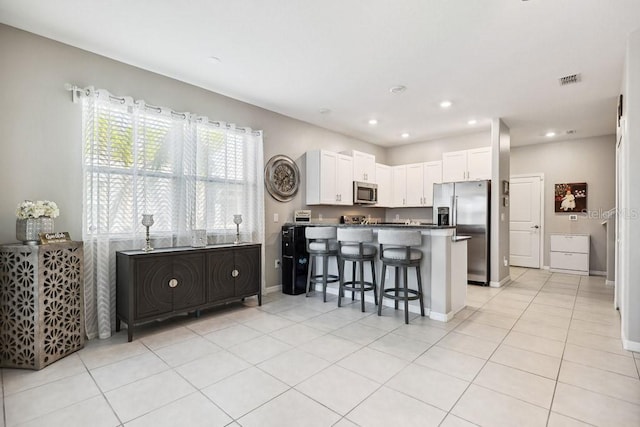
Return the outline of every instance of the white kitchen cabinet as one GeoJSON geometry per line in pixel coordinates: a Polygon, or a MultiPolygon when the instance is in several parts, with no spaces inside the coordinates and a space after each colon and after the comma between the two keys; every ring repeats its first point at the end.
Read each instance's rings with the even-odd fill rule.
{"type": "Polygon", "coordinates": [[[491,147],[483,147],[481,148],[443,153],[442,162],[442,178],[443,182],[455,182],[477,180],[491,179],[491,147]]]}
{"type": "Polygon", "coordinates": [[[407,207],[407,202],[406,198],[407,196],[407,165],[400,165],[398,166],[394,166],[390,169],[392,169],[392,207],[407,207]]]}
{"type": "Polygon", "coordinates": [[[406,180],[405,184],[406,188],[406,206],[413,207],[423,206],[424,174],[424,163],[406,164],[406,180]]]}
{"type": "Polygon", "coordinates": [[[442,182],[442,161],[424,162],[423,191],[423,206],[433,206],[433,184],[442,182]]]}
{"type": "Polygon", "coordinates": [[[353,205],[353,160],[350,156],[325,150],[315,150],[306,153],[306,201],[307,205],[316,205],[320,204],[335,205],[353,205]]]}
{"type": "Polygon", "coordinates": [[[550,234],[550,271],[554,272],[583,275],[589,275],[589,260],[590,236],[583,234],[550,234]]]}
{"type": "Polygon", "coordinates": [[[376,165],[375,156],[371,154],[353,150],[350,152],[353,159],[353,180],[364,182],[377,183],[376,176],[376,165]]]}
{"type": "Polygon", "coordinates": [[[376,164],[376,182],[378,186],[378,201],[376,206],[381,207],[392,207],[392,168],[389,166],[381,164],[376,164]]]}
{"type": "MultiPolygon", "coordinates": [[[[427,162],[404,165],[406,169],[405,188],[404,192],[405,202],[403,206],[410,207],[428,207],[433,205],[433,184],[442,182],[442,161],[435,161],[433,162],[427,162]]],[[[402,190],[398,187],[394,187],[394,192],[402,190]]]]}

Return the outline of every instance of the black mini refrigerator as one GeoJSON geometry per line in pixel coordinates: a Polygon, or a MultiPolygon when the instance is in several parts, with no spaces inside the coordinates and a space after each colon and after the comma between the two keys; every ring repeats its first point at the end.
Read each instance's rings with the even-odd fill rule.
{"type": "Polygon", "coordinates": [[[291,295],[298,295],[306,292],[306,284],[308,268],[309,256],[306,250],[305,225],[283,225],[282,230],[282,292],[291,295]]]}

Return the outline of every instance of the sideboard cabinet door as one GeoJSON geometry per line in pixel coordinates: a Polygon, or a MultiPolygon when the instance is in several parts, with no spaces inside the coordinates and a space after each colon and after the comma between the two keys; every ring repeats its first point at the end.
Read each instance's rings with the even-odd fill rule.
{"type": "Polygon", "coordinates": [[[136,318],[141,319],[160,315],[172,312],[172,292],[168,284],[173,275],[172,268],[171,257],[152,257],[141,257],[136,260],[136,266],[134,270],[135,282],[138,285],[135,287],[136,299],[136,318]]]}
{"type": "Polygon", "coordinates": [[[260,277],[261,273],[260,252],[260,247],[256,247],[236,248],[235,255],[235,269],[237,273],[235,280],[235,296],[240,297],[254,295],[260,291],[260,277]]]}
{"type": "Polygon", "coordinates": [[[232,274],[234,262],[234,251],[227,249],[216,249],[207,253],[207,264],[208,268],[207,281],[207,301],[210,302],[220,301],[235,298],[234,280],[232,274]]]}

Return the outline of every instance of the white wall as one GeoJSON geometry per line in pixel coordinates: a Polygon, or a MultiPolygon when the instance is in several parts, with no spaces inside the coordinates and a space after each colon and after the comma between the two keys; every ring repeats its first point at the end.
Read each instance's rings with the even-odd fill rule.
{"type": "Polygon", "coordinates": [[[544,265],[549,266],[549,236],[553,233],[566,233],[587,234],[591,235],[590,260],[590,270],[602,272],[606,271],[606,229],[601,224],[603,219],[601,214],[613,208],[615,204],[615,135],[561,141],[525,146],[511,147],[511,174],[544,173],[545,182],[543,183],[545,206],[544,219],[545,225],[544,248],[544,265]],[[578,214],[578,221],[569,221],[569,214],[555,212],[554,203],[554,184],[568,182],[586,182],[588,193],[587,208],[589,214],[578,214]]]}
{"type": "Polygon", "coordinates": [[[640,352],[640,244],[640,216],[640,154],[640,29],[630,35],[627,46],[626,59],[622,92],[624,97],[624,104],[623,111],[624,115],[623,140],[619,155],[622,166],[618,171],[622,185],[619,203],[618,219],[622,232],[619,236],[620,242],[619,262],[622,269],[616,276],[616,285],[621,287],[622,304],[620,304],[621,318],[621,328],[623,344],[626,349],[640,352]]]}
{"type": "MultiPolygon", "coordinates": [[[[0,243],[15,242],[15,208],[23,199],[48,199],[57,202],[62,212],[55,225],[56,231],[69,231],[73,239],[80,240],[82,236],[81,104],[72,104],[70,93],[63,88],[65,83],[104,88],[117,95],[128,95],[155,105],[166,106],[179,111],[188,111],[208,116],[211,120],[219,120],[264,130],[264,152],[265,162],[274,154],[284,154],[294,158],[301,168],[302,189],[291,203],[280,203],[265,194],[265,282],[267,287],[280,284],[280,270],[274,269],[274,260],[280,256],[280,228],[285,219],[291,219],[293,210],[305,208],[303,153],[309,149],[322,148],[339,151],[354,149],[372,153],[384,160],[385,152],[382,148],[339,134],[169,78],[0,24],[0,95],[0,127],[2,133],[0,151],[0,243]],[[281,221],[274,224],[272,215],[277,212],[281,221]]],[[[326,208],[331,212],[339,212],[334,208],[326,208]]]]}

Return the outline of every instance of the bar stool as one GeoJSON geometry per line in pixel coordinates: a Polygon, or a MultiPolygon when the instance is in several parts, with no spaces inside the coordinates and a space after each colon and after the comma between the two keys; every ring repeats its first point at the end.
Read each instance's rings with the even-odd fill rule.
{"type": "Polygon", "coordinates": [[[345,290],[352,291],[352,301],[358,289],[361,294],[361,302],[362,312],[365,312],[365,303],[364,292],[373,290],[375,303],[377,304],[377,296],[374,261],[375,261],[377,250],[376,246],[368,243],[373,241],[373,233],[372,229],[353,228],[338,228],[337,233],[337,237],[339,245],[339,259],[340,285],[338,295],[338,307],[341,307],[341,299],[344,295],[345,290]],[[352,263],[352,276],[350,281],[344,281],[345,263],[348,261],[352,263]],[[372,280],[368,282],[364,280],[364,262],[369,262],[371,266],[372,280]],[[359,265],[359,280],[356,280],[356,265],[359,265]]]}
{"type": "Polygon", "coordinates": [[[315,284],[320,282],[323,286],[323,301],[326,302],[326,295],[327,283],[339,282],[339,275],[332,275],[328,274],[328,263],[329,257],[336,257],[336,262],[340,268],[337,257],[338,253],[338,243],[336,240],[336,227],[314,227],[310,226],[305,228],[306,245],[310,258],[308,269],[306,297],[308,297],[313,285],[315,291],[315,284]],[[322,257],[322,274],[317,274],[317,258],[322,257]]]}
{"type": "Polygon", "coordinates": [[[411,247],[421,245],[422,241],[421,231],[415,230],[378,230],[378,242],[380,246],[380,259],[382,263],[382,282],[380,288],[380,299],[378,307],[378,315],[381,316],[383,297],[395,300],[395,308],[397,311],[399,299],[404,301],[405,323],[409,323],[408,301],[419,299],[421,316],[425,316],[420,266],[423,254],[421,250],[411,247]],[[407,267],[416,267],[417,283],[418,289],[408,289],[407,267]],[[387,266],[395,268],[395,286],[391,288],[384,287],[387,266]],[[399,268],[403,273],[403,288],[399,284],[399,268]]]}

